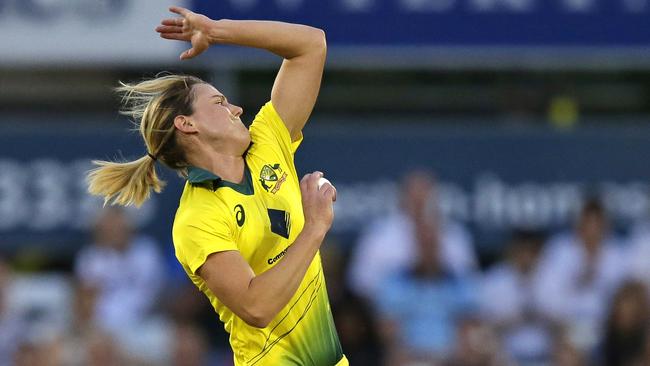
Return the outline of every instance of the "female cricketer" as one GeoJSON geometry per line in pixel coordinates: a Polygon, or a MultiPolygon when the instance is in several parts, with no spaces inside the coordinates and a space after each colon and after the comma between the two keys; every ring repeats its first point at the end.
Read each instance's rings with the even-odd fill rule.
{"type": "Polygon", "coordinates": [[[169,10],[180,17],[165,19],[156,29],[162,38],[191,42],[192,47],[181,54],[181,60],[196,57],[213,44],[230,44],[264,49],[284,58],[271,91],[271,100],[262,107],[248,130],[241,121],[242,109],[231,103],[218,89],[193,76],[167,75],[133,84],[123,84],[118,89],[124,96],[124,112],[139,121],[139,128],[148,152],[136,161],[121,163],[95,160],[98,167],[88,174],[89,192],[105,197],[106,203],[141,205],[152,191],[160,192],[164,184],[156,175],[155,162],[159,161],[187,179],[174,220],[173,235],[176,256],[191,280],[209,299],[229,334],[236,365],[346,365],[331,313],[318,249],[332,223],[336,189],[329,183],[319,184],[323,173],[315,172],[298,179],[293,157],[302,140],[302,130],[314,106],[320,86],[326,54],[324,31],[303,25],[262,21],[213,20],[180,7],[173,7],[169,10]]]}

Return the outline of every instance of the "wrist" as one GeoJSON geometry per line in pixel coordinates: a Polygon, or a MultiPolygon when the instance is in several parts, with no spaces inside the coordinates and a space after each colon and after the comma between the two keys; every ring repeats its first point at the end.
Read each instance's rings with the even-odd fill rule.
{"type": "Polygon", "coordinates": [[[301,233],[301,235],[305,236],[308,240],[317,242],[320,244],[324,239],[327,232],[329,228],[325,225],[316,223],[306,222],[301,233]]]}
{"type": "Polygon", "coordinates": [[[230,39],[230,31],[231,25],[234,21],[227,19],[220,19],[218,20],[213,20],[207,34],[208,38],[210,44],[220,44],[227,43],[227,40],[230,39]]]}

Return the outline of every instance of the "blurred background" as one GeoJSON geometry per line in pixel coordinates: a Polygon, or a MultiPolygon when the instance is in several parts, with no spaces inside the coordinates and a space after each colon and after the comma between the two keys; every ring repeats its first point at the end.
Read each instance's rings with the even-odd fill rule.
{"type": "Polygon", "coordinates": [[[344,352],[354,365],[650,365],[650,169],[650,1],[646,0],[266,0],[194,1],[136,0],[0,0],[0,359],[0,365],[233,365],[227,336],[209,303],[187,279],[173,256],[171,224],[184,181],[162,167],[168,186],[140,209],[103,209],[101,200],[87,195],[84,177],[92,159],[132,159],[146,153],[132,122],[117,114],[119,100],[112,91],[119,81],[133,81],[165,71],[193,74],[208,80],[245,110],[243,121],[250,121],[268,97],[280,59],[260,51],[216,46],[195,60],[180,63],[177,56],[188,46],[160,39],[153,30],[174,3],[215,18],[268,19],[298,22],[324,28],[328,37],[329,55],[320,96],[296,159],[300,174],[320,169],[337,186],[336,221],[322,249],[331,303],[344,352]]]}

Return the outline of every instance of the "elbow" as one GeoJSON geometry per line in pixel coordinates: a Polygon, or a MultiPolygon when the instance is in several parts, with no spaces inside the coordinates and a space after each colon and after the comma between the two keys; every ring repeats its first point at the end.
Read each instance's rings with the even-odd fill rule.
{"type": "Polygon", "coordinates": [[[270,323],[271,322],[271,318],[258,317],[252,317],[243,318],[243,319],[247,325],[253,327],[262,329],[267,327],[270,323]]]}
{"type": "Polygon", "coordinates": [[[244,322],[250,326],[257,328],[266,328],[271,322],[275,316],[272,312],[267,309],[263,308],[256,308],[252,307],[245,310],[241,317],[244,322]]]}
{"type": "Polygon", "coordinates": [[[323,29],[316,28],[311,28],[312,33],[311,40],[312,48],[324,56],[327,50],[327,44],[326,35],[323,29]]]}
{"type": "Polygon", "coordinates": [[[326,54],[327,50],[327,44],[326,35],[323,29],[317,29],[318,35],[317,39],[318,37],[317,44],[318,42],[318,47],[322,50],[323,54],[326,54]]]}

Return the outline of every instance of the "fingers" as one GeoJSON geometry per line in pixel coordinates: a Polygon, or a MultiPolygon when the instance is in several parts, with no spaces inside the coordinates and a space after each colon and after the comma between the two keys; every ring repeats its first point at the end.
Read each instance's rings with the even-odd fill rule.
{"type": "Polygon", "coordinates": [[[195,54],[194,48],[191,48],[181,53],[180,58],[182,60],[184,60],[192,58],[196,55],[195,54]]]}
{"type": "Polygon", "coordinates": [[[302,178],[300,182],[301,190],[305,193],[314,190],[320,191],[323,195],[333,201],[336,201],[337,191],[335,187],[330,183],[325,182],[319,190],[318,183],[319,179],[323,176],[323,172],[317,171],[313,173],[307,174],[302,178]]]}
{"type": "Polygon", "coordinates": [[[307,185],[307,180],[310,175],[311,174],[305,174],[300,181],[300,186],[302,189],[306,189],[307,185]]]}
{"type": "Polygon", "coordinates": [[[311,190],[312,189],[318,190],[318,181],[323,175],[323,173],[319,171],[314,171],[308,179],[308,186],[311,190]]]}
{"type": "Polygon", "coordinates": [[[181,7],[173,6],[169,8],[170,12],[171,12],[184,16],[188,15],[192,12],[187,9],[181,7]]]}
{"type": "Polygon", "coordinates": [[[170,26],[177,26],[182,27],[184,18],[168,18],[161,21],[162,26],[163,25],[170,26]]]}
{"type": "Polygon", "coordinates": [[[324,173],[317,171],[312,173],[307,174],[302,178],[300,183],[301,187],[305,190],[317,190],[318,188],[318,179],[322,177],[324,173]]]}
{"type": "Polygon", "coordinates": [[[166,26],[162,25],[157,27],[154,30],[160,33],[182,33],[183,31],[182,27],[178,26],[166,26]]]}
{"type": "Polygon", "coordinates": [[[186,35],[182,33],[160,33],[160,37],[166,39],[184,41],[188,41],[189,39],[190,38],[186,35]]]}
{"type": "Polygon", "coordinates": [[[334,202],[336,201],[337,192],[335,187],[328,183],[326,183],[322,186],[321,191],[323,191],[324,196],[330,199],[334,202]]]}
{"type": "MultiPolygon", "coordinates": [[[[201,54],[208,49],[209,44],[208,46],[207,42],[203,42],[199,39],[197,41],[197,35],[195,35],[190,38],[191,44],[192,42],[192,47],[181,54],[180,58],[183,60],[193,58],[201,54]]],[[[181,39],[187,39],[186,37],[181,39]]]]}

